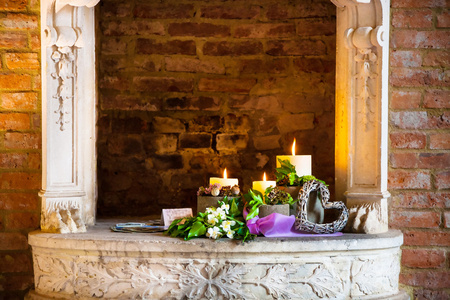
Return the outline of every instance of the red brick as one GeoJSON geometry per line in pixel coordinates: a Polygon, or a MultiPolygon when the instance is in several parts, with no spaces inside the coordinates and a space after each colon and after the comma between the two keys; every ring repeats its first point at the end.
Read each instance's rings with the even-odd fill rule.
{"type": "Polygon", "coordinates": [[[263,50],[263,46],[261,42],[253,41],[241,41],[237,42],[219,41],[218,42],[214,41],[207,41],[203,47],[203,54],[213,56],[235,56],[250,55],[261,54],[263,50]]]}
{"type": "Polygon", "coordinates": [[[193,80],[188,78],[185,79],[183,78],[159,77],[133,77],[133,85],[137,88],[135,89],[139,91],[166,92],[191,92],[193,89],[193,80]]]}
{"type": "Polygon", "coordinates": [[[41,178],[40,174],[32,173],[0,173],[0,188],[3,189],[13,190],[18,189],[39,189],[41,184],[40,180],[41,178]]]}
{"type": "Polygon", "coordinates": [[[248,93],[256,83],[256,79],[240,79],[218,78],[202,78],[199,80],[198,87],[199,91],[208,92],[206,91],[213,92],[220,92],[241,93],[248,93]]]}
{"type": "Polygon", "coordinates": [[[38,69],[40,68],[40,64],[38,60],[38,54],[36,53],[7,53],[5,54],[6,62],[6,66],[10,69],[38,69]]]}
{"type": "Polygon", "coordinates": [[[31,88],[31,76],[29,75],[7,74],[0,74],[0,91],[1,89],[10,90],[30,90],[31,88]]]}
{"type": "Polygon", "coordinates": [[[422,9],[420,10],[396,10],[392,12],[391,23],[393,27],[398,28],[430,28],[432,25],[432,19],[433,15],[431,9],[422,9]]]}
{"type": "Polygon", "coordinates": [[[438,14],[437,15],[437,22],[436,27],[439,28],[446,28],[450,27],[450,11],[446,10],[444,11],[443,11],[438,14]]]}
{"type": "Polygon", "coordinates": [[[103,19],[111,17],[117,17],[122,18],[131,16],[131,11],[132,4],[129,2],[120,2],[106,1],[101,3],[103,4],[101,6],[100,4],[101,15],[103,19]]]}
{"type": "Polygon", "coordinates": [[[27,37],[26,33],[18,32],[0,32],[0,48],[15,48],[15,49],[19,48],[23,48],[27,47],[27,37]]]}
{"type": "Polygon", "coordinates": [[[30,255],[27,253],[11,253],[9,254],[0,254],[0,272],[7,273],[28,272],[32,272],[32,265],[30,255]]]}
{"type": "Polygon", "coordinates": [[[39,204],[40,200],[36,193],[0,193],[0,210],[35,210],[39,208],[39,204]]]}
{"type": "Polygon", "coordinates": [[[402,109],[419,108],[420,106],[421,99],[422,93],[418,91],[401,91],[395,90],[391,92],[391,100],[390,105],[392,109],[402,109]]]}
{"type": "Polygon", "coordinates": [[[222,5],[218,6],[209,6],[201,7],[201,18],[222,19],[253,19],[259,16],[260,11],[260,7],[256,5],[246,6],[240,5],[233,3],[233,6],[226,6],[222,5]]]}
{"type": "Polygon", "coordinates": [[[38,28],[38,17],[33,15],[19,14],[7,14],[5,19],[1,20],[0,21],[4,28],[11,29],[34,29],[38,28]]]}
{"type": "Polygon", "coordinates": [[[126,78],[115,76],[105,76],[99,79],[99,88],[104,89],[122,90],[123,91],[125,90],[129,90],[130,84],[128,79],[126,78]]]}
{"type": "Polygon", "coordinates": [[[393,86],[400,87],[409,87],[432,86],[446,86],[450,84],[450,80],[446,71],[437,69],[420,69],[398,68],[393,68],[391,72],[390,82],[393,86]]]}
{"type": "Polygon", "coordinates": [[[118,38],[112,38],[106,39],[108,38],[102,38],[101,45],[101,53],[105,55],[114,54],[126,54],[127,48],[127,43],[118,38]]]}
{"type": "Polygon", "coordinates": [[[438,228],[440,224],[440,217],[441,217],[439,212],[421,211],[403,211],[395,210],[390,213],[390,217],[389,222],[390,226],[397,228],[406,228],[404,227],[411,228],[438,228]]]}
{"type": "Polygon", "coordinates": [[[38,149],[40,148],[41,140],[41,135],[39,134],[29,133],[7,132],[5,135],[4,141],[4,145],[6,149],[38,149]]]}
{"type": "Polygon", "coordinates": [[[446,67],[450,67],[450,52],[447,50],[435,50],[431,51],[431,49],[429,52],[424,55],[423,61],[423,65],[426,66],[446,67]]]}
{"type": "Polygon", "coordinates": [[[0,168],[10,169],[17,168],[22,168],[26,166],[27,160],[27,156],[26,154],[18,153],[0,153],[0,168]]]}
{"type": "Polygon", "coordinates": [[[421,171],[408,171],[398,170],[389,172],[388,180],[388,184],[390,189],[431,189],[431,178],[429,172],[421,171]]]}
{"type": "Polygon", "coordinates": [[[336,18],[325,17],[327,18],[306,18],[296,21],[297,30],[298,36],[316,36],[331,35],[335,34],[336,30],[336,18]]]}
{"type": "Polygon", "coordinates": [[[285,134],[291,132],[297,131],[304,130],[314,129],[314,113],[302,113],[298,114],[292,114],[284,116],[278,120],[278,128],[281,134],[285,134]]]}
{"type": "Polygon", "coordinates": [[[416,153],[390,153],[390,156],[389,161],[392,168],[417,168],[418,164],[418,154],[416,153]]]}
{"type": "Polygon", "coordinates": [[[334,74],[335,69],[336,61],[334,60],[314,58],[309,58],[301,57],[303,58],[298,58],[294,59],[294,66],[298,72],[304,72],[309,73],[313,72],[318,73],[329,73],[333,72],[334,74]]]}
{"type": "Polygon", "coordinates": [[[217,134],[216,141],[216,149],[219,151],[230,151],[234,152],[247,148],[248,139],[248,135],[236,134],[217,134]]]}
{"type": "Polygon", "coordinates": [[[450,285],[450,272],[447,270],[434,270],[420,271],[416,270],[418,271],[414,271],[407,273],[400,273],[400,283],[405,284],[411,286],[417,286],[434,289],[443,288],[448,288],[450,285]]]}
{"type": "Polygon", "coordinates": [[[33,284],[34,280],[33,275],[7,275],[9,276],[4,276],[0,277],[0,288],[4,291],[24,291],[33,287],[33,284]]]}
{"type": "Polygon", "coordinates": [[[444,227],[446,228],[450,228],[450,211],[446,211],[448,212],[444,212],[444,227]]]}
{"type": "Polygon", "coordinates": [[[415,0],[391,0],[391,6],[394,8],[400,7],[407,8],[436,7],[445,7],[446,5],[446,0],[423,0],[419,1],[415,0]]]}
{"type": "Polygon", "coordinates": [[[326,45],[323,41],[319,40],[279,40],[275,41],[270,39],[267,44],[267,49],[266,54],[278,56],[282,55],[286,56],[287,55],[310,55],[314,56],[321,55],[326,55],[327,53],[326,45]]]}
{"type": "Polygon", "coordinates": [[[326,17],[331,15],[335,15],[336,11],[335,7],[332,3],[325,1],[302,1],[298,2],[289,3],[289,5],[281,4],[276,4],[269,6],[266,15],[268,19],[282,19],[280,20],[289,19],[303,18],[314,17],[326,17]]]}
{"type": "Polygon", "coordinates": [[[18,233],[8,233],[0,232],[0,245],[2,245],[2,250],[24,250],[28,249],[28,245],[27,238],[24,234],[18,233]]]}
{"type": "Polygon", "coordinates": [[[450,207],[450,193],[446,192],[404,192],[393,196],[392,201],[392,206],[396,208],[441,208],[450,207]]]}
{"type": "MultiPolygon", "coordinates": [[[[435,174],[435,185],[437,189],[449,189],[450,187],[450,171],[445,171],[447,172],[443,172],[435,174]]],[[[450,166],[447,163],[446,167],[450,166]]]]}
{"type": "Polygon", "coordinates": [[[445,266],[445,251],[440,250],[426,249],[402,249],[402,260],[401,262],[403,266],[414,268],[437,268],[445,266]]]}
{"type": "Polygon", "coordinates": [[[406,30],[402,30],[400,31],[394,31],[392,35],[392,39],[391,43],[392,47],[397,48],[415,48],[438,49],[443,49],[449,47],[449,37],[447,31],[428,31],[406,30]]]}
{"type": "Polygon", "coordinates": [[[420,289],[416,288],[415,290],[414,288],[414,300],[449,300],[449,294],[444,290],[434,290],[420,289]]]}
{"type": "Polygon", "coordinates": [[[30,119],[28,114],[20,113],[0,113],[0,130],[20,130],[29,129],[30,127],[30,119]]]}
{"type": "Polygon", "coordinates": [[[446,90],[427,90],[427,92],[425,93],[423,106],[426,108],[450,108],[450,91],[446,90]]]}
{"type": "Polygon", "coordinates": [[[4,93],[0,95],[1,106],[3,109],[26,110],[34,110],[37,108],[37,104],[38,98],[37,93],[29,92],[31,93],[4,93]]]}
{"type": "Polygon", "coordinates": [[[230,30],[229,26],[223,25],[218,25],[206,23],[173,23],[168,25],[168,33],[172,36],[183,36],[206,37],[226,37],[230,35],[230,30]]]}
{"type": "Polygon", "coordinates": [[[228,101],[228,105],[233,109],[236,109],[240,111],[267,110],[265,111],[269,110],[272,112],[281,112],[281,107],[279,99],[275,95],[259,96],[237,95],[231,95],[228,101]]]}
{"type": "Polygon", "coordinates": [[[0,11],[22,11],[26,9],[27,1],[28,0],[0,0],[0,11]]]}
{"type": "Polygon", "coordinates": [[[407,132],[394,132],[390,134],[391,146],[393,148],[417,149],[421,149],[425,148],[426,144],[426,135],[425,133],[415,132],[411,133],[407,132]]]}
{"type": "Polygon", "coordinates": [[[103,21],[101,24],[102,31],[105,36],[128,36],[151,35],[164,35],[165,33],[164,25],[160,22],[151,22],[147,20],[137,20],[131,21],[115,20],[113,21],[103,21]]]}
{"type": "Polygon", "coordinates": [[[112,109],[121,110],[125,110],[148,111],[160,111],[162,103],[162,99],[158,98],[143,98],[142,96],[126,95],[119,95],[115,94],[108,97],[104,96],[100,101],[102,109],[107,110],[114,110],[112,109]]]}
{"type": "Polygon", "coordinates": [[[238,61],[239,67],[239,72],[242,74],[255,74],[260,73],[269,74],[279,74],[285,72],[289,66],[289,60],[286,58],[279,58],[275,59],[242,59],[238,61]]]}
{"type": "Polygon", "coordinates": [[[450,246],[450,232],[423,231],[404,231],[404,245],[407,246],[450,246]]]}
{"type": "Polygon", "coordinates": [[[169,98],[165,100],[164,105],[164,109],[169,110],[190,110],[195,111],[199,110],[212,111],[216,111],[220,110],[221,106],[221,102],[220,98],[216,97],[210,97],[203,96],[199,97],[179,97],[169,98]]]}
{"type": "Polygon", "coordinates": [[[390,55],[390,66],[393,67],[418,67],[422,66],[422,60],[421,53],[417,50],[393,50],[390,55]]]}
{"type": "Polygon", "coordinates": [[[7,222],[6,222],[8,230],[9,229],[37,229],[39,226],[40,219],[38,213],[30,212],[13,212],[15,213],[10,213],[6,215],[7,222]]]}
{"type": "Polygon", "coordinates": [[[443,169],[450,167],[450,153],[420,153],[419,155],[418,168],[431,169],[443,169]]]}
{"type": "Polygon", "coordinates": [[[157,4],[139,3],[135,5],[134,16],[139,18],[160,19],[183,19],[190,18],[194,16],[194,6],[191,4],[157,4]]]}
{"type": "Polygon", "coordinates": [[[450,134],[448,133],[438,133],[434,134],[430,134],[430,149],[450,149],[450,134]]]}
{"type": "Polygon", "coordinates": [[[181,72],[199,73],[220,74],[225,74],[225,68],[224,64],[215,60],[202,60],[194,58],[178,57],[166,57],[165,59],[166,71],[181,72]]]}
{"type": "Polygon", "coordinates": [[[196,45],[194,41],[186,40],[180,41],[182,40],[174,40],[163,42],[157,42],[156,40],[148,39],[138,39],[136,42],[136,50],[138,54],[166,54],[168,55],[173,54],[196,55],[196,45]]]}
{"type": "Polygon", "coordinates": [[[259,23],[257,24],[247,24],[241,25],[235,28],[234,37],[239,38],[259,38],[282,37],[290,37],[295,35],[296,30],[294,24],[283,23],[279,24],[267,24],[259,23]]]}
{"type": "Polygon", "coordinates": [[[37,170],[41,168],[41,157],[40,153],[29,153],[28,156],[27,161],[27,165],[29,169],[35,169],[37,170]]]}
{"type": "Polygon", "coordinates": [[[424,111],[406,111],[404,112],[391,112],[390,117],[390,123],[394,126],[403,129],[427,129],[450,128],[450,115],[447,111],[440,114],[434,115],[428,115],[428,113],[424,111]]]}

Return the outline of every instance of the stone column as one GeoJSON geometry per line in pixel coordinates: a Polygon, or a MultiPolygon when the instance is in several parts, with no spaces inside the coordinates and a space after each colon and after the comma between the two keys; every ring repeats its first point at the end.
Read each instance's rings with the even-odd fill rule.
{"type": "Polygon", "coordinates": [[[42,231],[63,233],[72,232],[82,232],[86,230],[86,225],[93,224],[95,220],[96,185],[95,120],[96,116],[95,67],[95,43],[94,8],[100,0],[41,0],[41,7],[42,115],[43,123],[42,129],[43,159],[42,190],[40,194],[42,199],[41,226],[42,231]]]}
{"type": "Polygon", "coordinates": [[[331,0],[337,7],[337,41],[336,102],[336,194],[345,199],[350,211],[350,215],[347,230],[353,232],[380,233],[388,230],[387,200],[390,195],[387,188],[388,134],[388,66],[389,44],[389,14],[390,4],[388,0],[331,0]]]}

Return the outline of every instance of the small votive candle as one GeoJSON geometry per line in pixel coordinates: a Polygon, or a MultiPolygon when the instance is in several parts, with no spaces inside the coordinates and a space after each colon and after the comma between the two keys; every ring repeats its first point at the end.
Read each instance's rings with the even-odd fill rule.
{"type": "Polygon", "coordinates": [[[210,184],[211,185],[217,183],[218,183],[222,186],[231,186],[238,185],[238,179],[236,178],[227,178],[227,172],[225,167],[223,178],[213,177],[211,177],[209,182],[210,184]]]}
{"type": "Polygon", "coordinates": [[[275,187],[276,185],[276,181],[267,181],[266,178],[266,174],[264,171],[263,181],[253,181],[252,185],[252,189],[255,191],[259,191],[260,193],[264,195],[265,190],[269,187],[271,186],[275,187]]]}

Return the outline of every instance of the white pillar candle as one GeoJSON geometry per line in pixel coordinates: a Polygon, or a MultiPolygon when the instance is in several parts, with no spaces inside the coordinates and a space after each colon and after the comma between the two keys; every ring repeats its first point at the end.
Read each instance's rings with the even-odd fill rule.
{"type": "Polygon", "coordinates": [[[266,175],[264,172],[263,181],[253,181],[252,185],[252,189],[255,191],[259,191],[260,193],[264,195],[265,190],[269,187],[271,186],[275,187],[276,185],[276,181],[267,181],[266,179],[266,175]]]}
{"type": "Polygon", "coordinates": [[[287,155],[277,156],[276,159],[277,159],[276,164],[277,168],[281,166],[279,159],[284,160],[288,160],[291,164],[295,166],[296,172],[299,177],[306,175],[312,175],[312,160],[311,155],[295,155],[295,138],[293,143],[292,150],[292,155],[287,155]]]}
{"type": "Polygon", "coordinates": [[[238,179],[236,178],[227,178],[227,176],[226,167],[224,171],[224,176],[223,178],[213,177],[210,178],[210,185],[217,183],[218,183],[222,186],[231,186],[238,185],[238,179]]]}

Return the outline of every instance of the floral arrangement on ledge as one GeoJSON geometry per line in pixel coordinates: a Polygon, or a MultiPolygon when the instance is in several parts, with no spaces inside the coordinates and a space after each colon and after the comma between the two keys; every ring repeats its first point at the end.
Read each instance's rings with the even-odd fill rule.
{"type": "Polygon", "coordinates": [[[243,196],[246,202],[246,206],[248,211],[248,214],[245,220],[249,220],[255,217],[259,214],[259,207],[263,205],[276,205],[287,204],[292,205],[298,200],[294,200],[290,194],[276,187],[269,186],[265,191],[264,196],[259,192],[255,192],[250,189],[248,193],[243,196]]]}
{"type": "Polygon", "coordinates": [[[218,202],[219,207],[208,207],[205,212],[200,212],[194,217],[175,220],[164,233],[173,237],[180,237],[185,240],[205,236],[214,239],[218,239],[222,237],[227,237],[231,239],[246,241],[254,239],[256,235],[250,233],[249,229],[246,224],[242,214],[243,210],[243,205],[238,199],[229,199],[226,195],[223,200],[218,202]]]}
{"type": "Polygon", "coordinates": [[[315,176],[311,175],[298,176],[296,172],[295,166],[291,164],[292,163],[288,160],[277,159],[280,163],[280,167],[275,169],[276,181],[278,186],[295,186],[302,185],[308,181],[312,180],[316,180],[328,186],[325,182],[316,178],[315,176]]]}
{"type": "Polygon", "coordinates": [[[222,186],[218,183],[214,183],[216,184],[211,184],[206,188],[202,186],[197,192],[197,196],[216,196],[225,197],[223,196],[234,197],[239,196],[240,192],[240,189],[238,185],[230,186],[222,186]]]}

